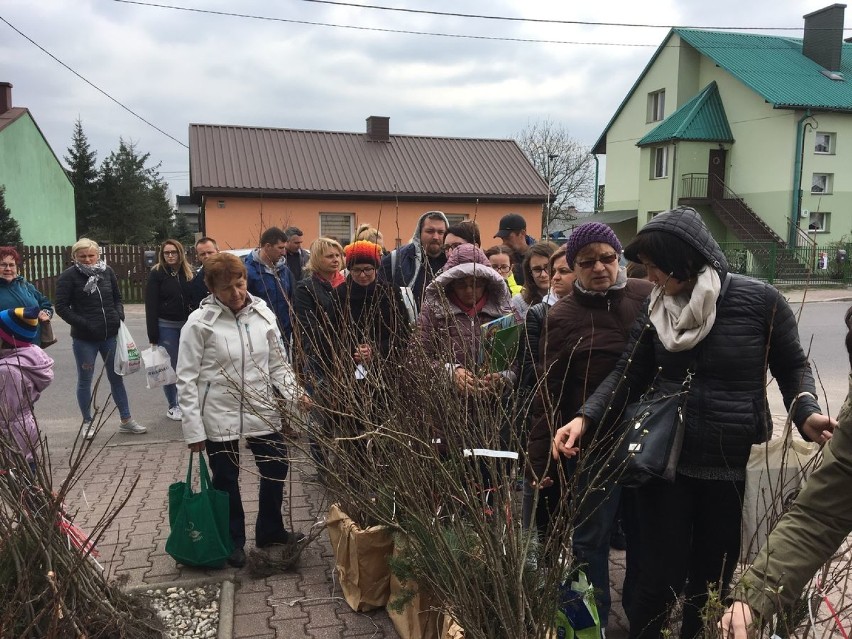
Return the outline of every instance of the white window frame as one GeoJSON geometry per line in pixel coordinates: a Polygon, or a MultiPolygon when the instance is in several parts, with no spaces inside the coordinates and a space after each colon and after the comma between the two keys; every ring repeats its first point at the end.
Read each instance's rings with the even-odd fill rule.
{"type": "Polygon", "coordinates": [[[666,179],[668,176],[668,146],[651,147],[650,179],[666,179]],[[661,167],[657,159],[662,155],[661,167]]]}
{"type": "Polygon", "coordinates": [[[823,211],[815,212],[811,211],[807,219],[808,229],[808,233],[818,234],[821,233],[830,233],[831,212],[823,211]],[[815,223],[819,225],[819,229],[811,229],[810,225],[815,223]]]}
{"type": "MultiPolygon", "coordinates": [[[[350,243],[354,235],[355,225],[354,227],[355,218],[355,214],[348,212],[327,212],[319,212],[319,227],[320,237],[334,237],[343,245],[350,243]],[[340,226],[329,228],[328,227],[332,222],[331,216],[337,218],[348,217],[349,230],[346,237],[340,237],[340,226]]],[[[343,220],[337,220],[333,223],[338,224],[343,220]]]]}
{"type": "Polygon", "coordinates": [[[665,88],[648,93],[648,97],[646,119],[646,123],[661,122],[665,117],[665,88]]]}
{"type": "Polygon", "coordinates": [[[815,134],[814,149],[814,153],[821,155],[831,155],[835,154],[835,150],[836,134],[833,132],[826,132],[820,131],[815,134]],[[827,144],[821,144],[821,139],[822,137],[827,144]]]}
{"type": "Polygon", "coordinates": [[[450,226],[451,225],[466,221],[469,219],[469,215],[467,214],[445,213],[450,226]]]}
{"type": "Polygon", "coordinates": [[[812,175],[811,194],[818,195],[831,195],[833,191],[833,174],[829,173],[815,173],[812,175]]]}

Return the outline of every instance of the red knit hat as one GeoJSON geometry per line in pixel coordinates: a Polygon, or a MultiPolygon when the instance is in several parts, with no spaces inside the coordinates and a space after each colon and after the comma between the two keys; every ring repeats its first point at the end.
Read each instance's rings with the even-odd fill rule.
{"type": "Polygon", "coordinates": [[[381,248],[378,244],[364,240],[360,240],[348,245],[344,249],[345,259],[347,268],[351,268],[354,264],[370,264],[376,267],[380,264],[382,255],[381,248]]]}

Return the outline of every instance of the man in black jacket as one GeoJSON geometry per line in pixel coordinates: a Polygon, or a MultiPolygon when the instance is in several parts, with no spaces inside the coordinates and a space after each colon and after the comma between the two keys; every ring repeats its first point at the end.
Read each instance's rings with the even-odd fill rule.
{"type": "Polygon", "coordinates": [[[201,301],[211,293],[204,282],[204,273],[203,266],[207,259],[213,255],[219,253],[218,245],[215,240],[209,237],[202,237],[195,242],[197,260],[202,264],[189,284],[191,299],[191,309],[197,309],[201,301]]]}

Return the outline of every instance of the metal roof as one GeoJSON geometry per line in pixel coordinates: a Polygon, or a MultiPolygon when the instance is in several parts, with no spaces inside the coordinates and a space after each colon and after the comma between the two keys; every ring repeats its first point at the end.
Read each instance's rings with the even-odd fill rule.
{"type": "Polygon", "coordinates": [[[802,39],[775,36],[685,29],[677,28],[668,33],[630,89],[592,148],[594,154],[605,154],[607,133],[645,76],[674,34],[734,76],[777,108],[810,108],[815,110],[844,111],[852,112],[852,44],[843,42],[841,69],[846,81],[834,81],[824,75],[820,66],[802,53],[802,39]]]}
{"type": "Polygon", "coordinates": [[[823,68],[802,53],[802,39],[754,34],[678,29],[673,29],[682,39],[752,89],[777,108],[809,108],[823,110],[852,111],[852,44],[843,42],[842,47],[840,71],[847,79],[842,81],[832,80],[822,73],[823,68]]]}
{"type": "Polygon", "coordinates": [[[365,134],[354,133],[196,124],[191,124],[189,130],[191,192],[200,194],[257,193],[298,196],[349,197],[359,198],[396,196],[402,199],[480,199],[490,201],[545,202],[547,187],[514,140],[450,138],[390,135],[386,141],[374,141],[365,134]]]}
{"type": "Polygon", "coordinates": [[[0,131],[24,115],[29,113],[28,109],[20,107],[13,107],[0,114],[0,131]]]}
{"type": "Polygon", "coordinates": [[[643,146],[678,140],[688,141],[735,142],[729,125],[715,80],[673,113],[638,142],[637,146],[643,146]]]}

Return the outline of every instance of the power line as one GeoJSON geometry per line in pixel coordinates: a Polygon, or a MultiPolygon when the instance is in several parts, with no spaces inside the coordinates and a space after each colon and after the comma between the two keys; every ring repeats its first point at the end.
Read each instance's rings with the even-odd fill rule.
{"type": "Polygon", "coordinates": [[[601,42],[589,42],[503,37],[420,31],[349,25],[312,21],[291,19],[267,16],[193,8],[134,0],[112,0],[119,3],[220,16],[241,18],[265,21],[365,31],[412,35],[433,36],[437,37],[526,43],[582,45],[597,46],[646,47],[656,47],[656,44],[644,44],[601,42]]]}
{"type": "Polygon", "coordinates": [[[753,27],[731,26],[685,26],[638,23],[619,23],[539,18],[528,18],[508,16],[473,14],[417,9],[360,4],[335,0],[299,0],[309,3],[349,7],[354,8],[431,15],[449,17],[518,22],[568,25],[643,28],[679,28],[725,30],[781,30],[801,31],[803,27],[753,27]]]}
{"type": "Polygon", "coordinates": [[[137,113],[79,73],[42,46],[21,31],[7,20],[0,15],[0,20],[6,24],[21,36],[62,66],[116,104],[123,109],[141,121],[175,142],[188,149],[189,147],[184,143],[157,126],[137,113]]]}

